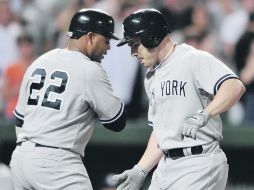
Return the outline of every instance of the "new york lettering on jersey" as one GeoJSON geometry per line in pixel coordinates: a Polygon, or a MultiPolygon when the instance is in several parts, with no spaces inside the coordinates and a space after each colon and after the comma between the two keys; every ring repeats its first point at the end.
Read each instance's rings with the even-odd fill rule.
{"type": "Polygon", "coordinates": [[[187,82],[183,81],[175,80],[169,80],[165,81],[161,81],[161,95],[164,96],[171,96],[169,95],[176,96],[181,96],[186,97],[186,93],[185,89],[187,82]]]}

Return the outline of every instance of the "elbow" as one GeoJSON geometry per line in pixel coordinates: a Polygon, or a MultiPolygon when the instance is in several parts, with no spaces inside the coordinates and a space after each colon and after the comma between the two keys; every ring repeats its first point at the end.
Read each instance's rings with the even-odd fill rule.
{"type": "Polygon", "coordinates": [[[122,125],[109,125],[111,126],[107,125],[109,126],[104,125],[104,127],[110,130],[115,132],[119,132],[123,130],[124,129],[126,125],[124,124],[120,124],[122,125]]]}
{"type": "Polygon", "coordinates": [[[239,96],[239,100],[244,93],[245,93],[246,89],[244,85],[243,84],[242,82],[239,86],[238,91],[237,91],[239,96]]]}
{"type": "Polygon", "coordinates": [[[233,86],[231,92],[234,99],[234,103],[235,102],[239,101],[244,93],[245,93],[246,89],[242,82],[241,82],[239,79],[237,83],[235,83],[234,88],[233,86]]]}
{"type": "Polygon", "coordinates": [[[103,126],[108,129],[115,132],[119,132],[123,130],[125,128],[126,124],[126,114],[124,110],[122,114],[118,119],[117,119],[110,123],[103,123],[103,126]]]}
{"type": "Polygon", "coordinates": [[[113,131],[118,132],[122,131],[125,127],[126,125],[126,115],[124,112],[124,116],[121,121],[117,124],[116,125],[113,130],[113,131]]]}
{"type": "Polygon", "coordinates": [[[126,125],[126,121],[124,121],[120,123],[105,124],[103,124],[104,127],[110,130],[115,132],[119,132],[123,130],[124,129],[126,125]]]}
{"type": "Polygon", "coordinates": [[[245,93],[246,89],[244,85],[242,85],[242,89],[241,93],[242,91],[241,95],[243,95],[245,93]]]}

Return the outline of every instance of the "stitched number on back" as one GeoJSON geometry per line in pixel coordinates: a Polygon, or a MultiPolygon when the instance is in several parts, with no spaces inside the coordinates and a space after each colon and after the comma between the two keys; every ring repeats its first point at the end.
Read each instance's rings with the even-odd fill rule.
{"type": "Polygon", "coordinates": [[[48,101],[48,99],[50,92],[55,93],[56,93],[60,94],[65,91],[66,85],[68,78],[67,74],[64,72],[59,71],[55,71],[51,76],[51,80],[52,79],[58,78],[62,80],[61,84],[60,86],[50,85],[47,89],[44,96],[42,103],[42,106],[51,108],[59,110],[61,105],[62,100],[56,99],[54,102],[48,101]]]}
{"type": "Polygon", "coordinates": [[[38,75],[42,78],[40,78],[40,82],[38,83],[33,82],[30,87],[30,94],[28,100],[28,105],[37,105],[39,100],[39,95],[36,96],[36,98],[31,98],[31,97],[33,90],[40,90],[44,85],[46,74],[46,73],[45,69],[41,69],[40,68],[36,69],[32,74],[32,77],[36,76],[34,75],[38,75]]]}
{"type": "MultiPolygon", "coordinates": [[[[60,71],[54,71],[50,78],[54,81],[54,80],[61,79],[61,83],[58,87],[58,85],[49,85],[46,90],[42,102],[41,106],[50,108],[54,109],[59,110],[61,106],[62,100],[58,99],[57,99],[54,101],[49,101],[48,99],[51,93],[55,93],[60,94],[64,92],[65,90],[68,79],[68,75],[64,72],[60,71]]],[[[45,80],[46,76],[46,71],[47,70],[38,68],[32,73],[32,77],[36,76],[34,75],[39,75],[40,77],[40,82],[36,83],[37,82],[33,82],[30,87],[30,95],[28,99],[28,105],[38,105],[38,103],[40,96],[38,95],[34,98],[31,97],[33,90],[40,90],[44,85],[45,80]]]]}

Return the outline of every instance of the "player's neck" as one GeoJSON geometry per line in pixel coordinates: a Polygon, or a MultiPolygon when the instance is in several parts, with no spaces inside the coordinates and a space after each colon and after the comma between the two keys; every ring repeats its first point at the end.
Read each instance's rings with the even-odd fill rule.
{"type": "Polygon", "coordinates": [[[159,48],[158,61],[158,63],[153,65],[149,72],[147,73],[146,77],[149,78],[155,73],[156,69],[158,69],[165,61],[166,60],[171,56],[174,51],[176,44],[177,43],[175,43],[169,38],[164,38],[162,42],[161,43],[158,48],[159,48]]]}
{"type": "Polygon", "coordinates": [[[159,46],[158,63],[157,65],[160,65],[171,56],[175,48],[176,43],[171,40],[171,38],[167,37],[168,38],[164,38],[164,39],[159,46]]]}
{"type": "Polygon", "coordinates": [[[85,47],[81,45],[80,46],[79,40],[70,40],[66,48],[67,50],[80,52],[81,53],[87,55],[87,52],[85,47]]]}

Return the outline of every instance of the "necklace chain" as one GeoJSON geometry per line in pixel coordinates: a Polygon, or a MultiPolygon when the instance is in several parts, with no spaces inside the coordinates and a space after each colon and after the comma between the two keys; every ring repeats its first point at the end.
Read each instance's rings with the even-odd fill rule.
{"type": "Polygon", "coordinates": [[[155,65],[157,66],[153,68],[152,71],[155,71],[166,59],[170,56],[173,51],[173,50],[176,45],[176,43],[173,43],[170,49],[162,61],[157,65],[155,65]]]}

